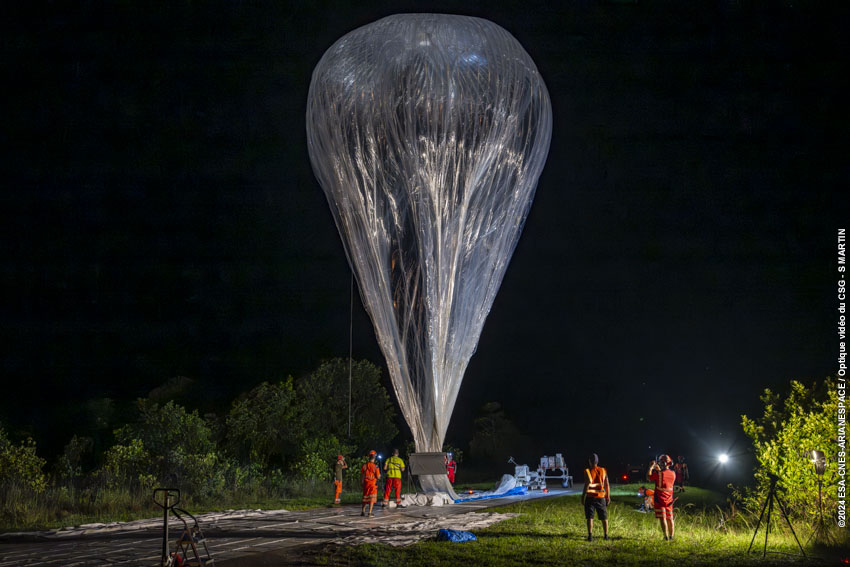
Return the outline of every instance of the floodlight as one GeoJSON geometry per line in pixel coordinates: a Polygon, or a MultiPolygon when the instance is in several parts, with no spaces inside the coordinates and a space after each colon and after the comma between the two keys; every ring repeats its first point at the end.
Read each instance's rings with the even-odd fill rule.
{"type": "Polygon", "coordinates": [[[721,464],[725,464],[728,462],[729,458],[727,454],[723,453],[718,456],[718,460],[721,464]]]}
{"type": "Polygon", "coordinates": [[[825,474],[825,455],[823,451],[813,450],[812,453],[812,461],[814,465],[816,474],[821,475],[825,474]]]}

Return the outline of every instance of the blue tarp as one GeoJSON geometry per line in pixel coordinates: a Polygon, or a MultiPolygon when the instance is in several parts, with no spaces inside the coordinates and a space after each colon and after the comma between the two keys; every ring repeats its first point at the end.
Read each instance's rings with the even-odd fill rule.
{"type": "Polygon", "coordinates": [[[470,501],[497,498],[516,495],[525,495],[528,491],[528,487],[523,486],[519,486],[500,494],[473,495],[468,498],[462,498],[454,501],[454,503],[460,503],[470,501]]]}
{"type": "Polygon", "coordinates": [[[477,540],[476,536],[472,533],[467,531],[447,529],[440,529],[437,536],[438,541],[464,542],[477,540]]]}

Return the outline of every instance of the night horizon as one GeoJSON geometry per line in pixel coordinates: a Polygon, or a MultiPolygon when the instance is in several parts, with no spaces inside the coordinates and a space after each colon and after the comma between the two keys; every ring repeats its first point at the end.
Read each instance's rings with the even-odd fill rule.
{"type": "MultiPolygon", "coordinates": [[[[554,115],[552,143],[528,218],[463,380],[446,440],[461,447],[469,442],[477,412],[486,402],[498,402],[530,443],[518,458],[533,463],[540,455],[563,451],[577,465],[594,449],[612,467],[663,452],[713,459],[718,451],[746,449],[739,416],[758,414],[762,389],[785,390],[791,380],[820,382],[837,371],[836,231],[846,220],[846,130],[840,97],[844,83],[846,8],[725,2],[702,7],[665,3],[581,2],[569,7],[437,3],[424,12],[460,13],[489,19],[513,34],[535,62],[549,91],[554,115]],[[667,403],[653,402],[659,389],[667,403]]],[[[4,23],[5,124],[6,188],[3,197],[3,398],[0,421],[13,436],[31,434],[48,456],[60,453],[89,399],[109,397],[126,407],[175,376],[194,380],[198,410],[226,412],[235,397],[264,381],[304,376],[326,359],[348,356],[350,270],[328,205],[309,165],[304,120],[310,75],[325,50],[343,34],[389,14],[418,11],[414,2],[363,7],[266,4],[256,7],[225,4],[215,6],[136,7],[24,9],[4,23]]],[[[386,369],[370,321],[355,291],[352,354],[386,369]]]]}

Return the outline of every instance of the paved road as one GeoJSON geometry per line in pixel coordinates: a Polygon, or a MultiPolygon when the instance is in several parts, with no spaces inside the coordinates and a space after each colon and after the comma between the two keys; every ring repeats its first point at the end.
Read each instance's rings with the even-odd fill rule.
{"type": "MultiPolygon", "coordinates": [[[[205,515],[201,522],[216,566],[235,567],[270,564],[263,557],[274,558],[296,548],[335,541],[354,543],[376,537],[403,539],[416,532],[432,534],[443,523],[447,528],[471,512],[531,499],[580,492],[581,487],[567,489],[551,489],[547,496],[536,490],[528,495],[484,500],[439,507],[419,506],[384,511],[377,507],[374,519],[359,516],[359,506],[347,506],[294,512],[276,511],[221,515],[205,515]]],[[[96,565],[159,566],[161,545],[161,521],[152,520],[131,525],[95,528],[71,532],[23,536],[11,534],[0,534],[0,567],[35,566],[60,566],[64,567],[96,565]]]]}

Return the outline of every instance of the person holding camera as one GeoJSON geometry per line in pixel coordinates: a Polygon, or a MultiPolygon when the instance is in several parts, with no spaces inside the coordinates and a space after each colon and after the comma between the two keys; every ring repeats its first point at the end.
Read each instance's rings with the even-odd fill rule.
{"type": "Polygon", "coordinates": [[[604,540],[608,539],[609,526],[607,506],[610,502],[610,486],[606,469],[598,466],[598,454],[592,453],[588,460],[588,467],[585,471],[585,481],[582,496],[582,503],[584,507],[588,533],[587,540],[592,541],[593,518],[595,509],[598,518],[603,522],[604,540]]]}
{"type": "Polygon", "coordinates": [[[647,474],[647,479],[655,482],[655,489],[653,506],[655,511],[655,515],[660,521],[665,540],[673,540],[674,536],[673,503],[673,493],[676,476],[675,472],[671,470],[672,460],[668,455],[664,454],[659,457],[657,462],[653,459],[647,474]]]}

